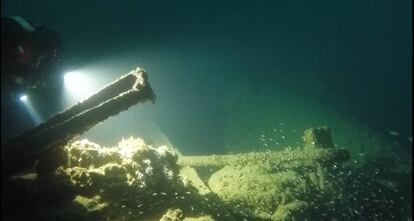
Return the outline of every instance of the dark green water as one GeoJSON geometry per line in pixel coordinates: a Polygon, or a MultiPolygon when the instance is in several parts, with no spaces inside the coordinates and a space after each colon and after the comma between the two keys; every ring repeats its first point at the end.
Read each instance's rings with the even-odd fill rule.
{"type": "MultiPolygon", "coordinates": [[[[18,15],[57,31],[64,41],[64,70],[69,71],[83,71],[90,79],[90,90],[94,91],[138,66],[146,70],[157,97],[157,103],[138,105],[92,129],[83,136],[103,145],[115,145],[122,137],[137,136],[155,145],[164,144],[175,146],[184,154],[207,154],[272,150],[280,150],[290,146],[294,148],[303,144],[301,137],[305,129],[325,125],[331,127],[335,144],[351,151],[352,157],[386,155],[409,168],[408,176],[392,177],[402,183],[406,199],[410,193],[412,141],[412,0],[385,1],[266,1],[141,1],[45,1],[2,0],[2,16],[18,15]]],[[[48,108],[47,101],[38,101],[36,108],[45,120],[56,110],[63,110],[76,102],[62,100],[62,104],[48,108]]],[[[9,133],[15,135],[35,125],[22,110],[23,121],[9,133]]],[[[2,140],[4,131],[12,126],[2,124],[2,140]]],[[[402,203],[411,205],[411,199],[402,203]]]]}
{"type": "MultiPolygon", "coordinates": [[[[298,1],[280,2],[262,1],[255,3],[244,1],[211,1],[207,3],[187,1],[130,1],[119,3],[95,1],[63,3],[54,1],[42,1],[34,4],[23,1],[2,1],[2,15],[19,15],[55,30],[61,35],[65,45],[64,57],[67,70],[90,68],[89,74],[99,87],[137,66],[145,68],[150,75],[151,82],[158,96],[157,104],[152,107],[136,108],[137,115],[155,122],[176,145],[187,151],[219,151],[225,145],[222,134],[227,120],[232,114],[229,106],[242,103],[241,97],[249,95],[254,99],[260,99],[262,91],[271,99],[282,94],[304,94],[309,101],[318,100],[349,117],[354,118],[382,133],[387,133],[391,130],[399,132],[398,142],[404,145],[404,150],[412,149],[407,137],[411,136],[412,106],[411,62],[412,54],[411,1],[298,1]]],[[[272,104],[277,108],[284,105],[275,98],[272,104]]],[[[125,125],[125,132],[130,132],[130,127],[125,125]]],[[[118,120],[130,119],[130,116],[118,120]]]]}

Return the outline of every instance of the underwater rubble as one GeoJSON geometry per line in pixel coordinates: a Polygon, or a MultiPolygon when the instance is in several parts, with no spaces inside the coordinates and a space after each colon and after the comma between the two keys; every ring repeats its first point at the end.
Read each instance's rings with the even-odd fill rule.
{"type": "Polygon", "coordinates": [[[155,147],[148,145],[140,138],[123,139],[114,147],[103,147],[86,139],[70,142],[64,148],[68,160],[52,174],[47,175],[31,174],[14,177],[2,185],[2,214],[6,220],[158,220],[164,221],[227,220],[268,220],[277,221],[300,220],[407,220],[411,215],[411,199],[404,198],[402,191],[411,191],[410,187],[402,185],[407,177],[400,173],[401,182],[395,180],[396,173],[391,170],[394,162],[387,159],[374,159],[366,162],[365,166],[354,167],[348,162],[350,154],[346,150],[333,147],[329,127],[309,128],[304,135],[305,146],[300,148],[274,152],[270,151],[237,154],[202,156],[180,156],[173,148],[165,146],[155,147]]]}

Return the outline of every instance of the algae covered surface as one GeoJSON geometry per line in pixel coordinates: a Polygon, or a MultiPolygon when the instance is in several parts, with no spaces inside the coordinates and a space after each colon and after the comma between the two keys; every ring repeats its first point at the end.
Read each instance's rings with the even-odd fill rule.
{"type": "Polygon", "coordinates": [[[4,209],[7,218],[14,220],[34,218],[38,220],[159,220],[165,221],[200,220],[270,220],[274,221],[295,220],[408,220],[411,214],[409,200],[403,193],[407,187],[397,179],[408,175],[403,171],[397,171],[389,158],[379,158],[366,161],[356,166],[350,162],[350,151],[333,147],[329,128],[321,127],[307,130],[304,135],[305,147],[277,151],[254,152],[238,154],[200,156],[183,156],[167,145],[156,147],[146,144],[143,139],[130,137],[122,140],[115,147],[104,147],[85,139],[71,142],[64,147],[68,160],[52,174],[13,177],[7,184],[20,194],[12,194],[10,189],[6,193],[4,209]],[[24,209],[26,213],[18,213],[24,209]]]}

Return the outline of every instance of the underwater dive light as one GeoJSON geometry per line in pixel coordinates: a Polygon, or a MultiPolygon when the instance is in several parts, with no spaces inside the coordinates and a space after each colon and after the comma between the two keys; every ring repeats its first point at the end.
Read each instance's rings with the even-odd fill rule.
{"type": "Polygon", "coordinates": [[[66,88],[70,90],[77,90],[75,89],[80,87],[83,81],[85,80],[81,73],[77,72],[67,72],[64,76],[64,83],[66,88]]]}
{"type": "Polygon", "coordinates": [[[93,90],[92,85],[93,87],[93,83],[90,78],[85,72],[81,71],[70,71],[72,72],[67,72],[64,76],[64,85],[67,93],[66,94],[67,98],[72,98],[69,100],[77,101],[82,100],[86,98],[90,95],[92,94],[93,90]]]}
{"type": "Polygon", "coordinates": [[[28,100],[28,96],[25,94],[24,94],[20,96],[19,99],[20,101],[24,102],[28,100]]]}

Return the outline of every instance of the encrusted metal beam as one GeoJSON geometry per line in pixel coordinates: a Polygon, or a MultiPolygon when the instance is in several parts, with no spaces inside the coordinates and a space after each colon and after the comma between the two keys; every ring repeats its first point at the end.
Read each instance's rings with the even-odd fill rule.
{"type": "Polygon", "coordinates": [[[38,157],[57,148],[61,148],[71,139],[87,131],[94,126],[140,102],[150,101],[155,102],[155,95],[150,86],[147,75],[143,69],[137,68],[102,89],[85,100],[80,102],[63,112],[57,114],[47,121],[15,138],[10,140],[1,151],[1,156],[2,176],[9,176],[26,168],[32,166],[38,157]]]}

